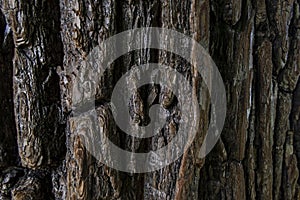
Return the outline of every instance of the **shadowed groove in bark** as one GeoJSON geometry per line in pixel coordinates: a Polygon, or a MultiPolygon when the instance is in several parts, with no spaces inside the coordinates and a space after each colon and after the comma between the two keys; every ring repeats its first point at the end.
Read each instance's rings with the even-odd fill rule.
{"type": "Polygon", "coordinates": [[[0,83],[0,107],[1,111],[0,122],[0,168],[4,168],[10,166],[17,165],[17,155],[16,130],[16,126],[14,118],[13,97],[13,67],[14,45],[12,32],[2,11],[0,11],[0,67],[0,75],[2,79],[0,83]]]}

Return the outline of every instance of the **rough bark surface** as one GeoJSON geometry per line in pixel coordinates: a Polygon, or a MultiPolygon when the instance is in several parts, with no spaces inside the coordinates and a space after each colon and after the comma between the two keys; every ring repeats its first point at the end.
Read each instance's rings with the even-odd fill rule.
{"type": "MultiPolygon", "coordinates": [[[[35,0],[0,0],[0,179],[0,199],[137,199],[275,199],[300,199],[300,61],[300,0],[155,0],[151,1],[135,0],[35,0]],[[165,126],[156,136],[146,140],[136,139],[126,134],[116,126],[111,110],[110,97],[114,86],[121,76],[133,67],[150,62],[163,64],[173,67],[189,80],[201,105],[199,130],[190,148],[177,161],[162,169],[151,173],[135,174],[121,172],[103,165],[86,149],[83,139],[78,134],[86,135],[93,131],[88,126],[96,120],[100,129],[117,145],[128,151],[139,152],[153,151],[167,144],[174,136],[179,125],[180,113],[173,92],[162,86],[151,84],[144,86],[132,95],[129,105],[133,122],[140,125],[148,122],[148,112],[151,105],[159,103],[165,108],[168,115],[165,126]],[[105,73],[99,84],[92,88],[78,82],[78,77],[90,75],[81,73],[82,65],[93,48],[111,36],[122,31],[141,27],[161,27],[177,30],[196,40],[209,52],[219,69],[225,84],[227,97],[227,115],[221,137],[212,151],[203,160],[198,155],[209,124],[210,114],[214,112],[211,108],[208,90],[201,77],[187,61],[169,52],[150,49],[144,49],[128,53],[117,59],[105,73]],[[77,106],[85,95],[92,95],[94,90],[96,101],[96,119],[87,114],[79,120],[73,117],[77,106]]],[[[191,59],[194,52],[191,48],[191,59]]]]}

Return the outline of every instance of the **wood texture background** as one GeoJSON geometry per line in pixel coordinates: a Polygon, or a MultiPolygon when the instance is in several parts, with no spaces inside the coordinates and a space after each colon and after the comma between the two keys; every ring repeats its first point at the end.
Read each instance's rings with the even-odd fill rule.
{"type": "MultiPolygon", "coordinates": [[[[0,171],[0,199],[14,199],[18,200],[41,199],[195,199],[300,199],[300,181],[299,177],[300,157],[300,0],[149,0],[0,0],[0,171]],[[195,140],[189,150],[177,161],[161,170],[144,174],[132,174],[116,171],[100,163],[86,150],[80,137],[76,137],[77,125],[88,123],[91,119],[81,122],[71,121],[73,92],[77,87],[76,78],[79,74],[80,64],[92,49],[109,37],[117,33],[134,28],[151,26],[174,29],[191,37],[200,43],[211,55],[218,67],[225,83],[227,95],[227,117],[221,137],[214,149],[204,160],[197,157],[209,123],[210,105],[208,92],[201,78],[185,60],[168,52],[147,49],[128,53],[117,60],[97,86],[97,113],[99,124],[107,135],[117,144],[127,151],[145,151],[154,150],[168,143],[178,128],[178,109],[173,96],[167,89],[156,85],[147,85],[134,94],[130,106],[132,117],[139,123],[146,122],[147,111],[153,103],[160,103],[170,112],[165,126],[161,132],[150,140],[136,140],[125,134],[116,127],[108,103],[113,86],[120,77],[133,66],[153,62],[169,65],[176,69],[190,80],[201,101],[201,124],[195,140]]],[[[81,131],[90,131],[87,126],[81,131]]]]}

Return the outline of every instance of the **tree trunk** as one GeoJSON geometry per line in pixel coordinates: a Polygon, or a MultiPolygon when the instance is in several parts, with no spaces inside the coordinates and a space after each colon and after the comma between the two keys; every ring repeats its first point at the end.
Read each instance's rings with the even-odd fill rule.
{"type": "Polygon", "coordinates": [[[169,0],[165,1],[111,0],[94,1],[90,0],[32,0],[0,0],[0,141],[0,199],[165,199],[300,199],[300,181],[299,177],[300,159],[300,0],[209,0],[169,0]],[[202,143],[210,122],[211,109],[208,89],[202,79],[185,59],[170,52],[151,49],[144,49],[127,53],[115,61],[96,86],[95,102],[98,127],[117,145],[128,151],[137,152],[153,151],[169,143],[178,128],[178,109],[175,96],[166,88],[155,84],[144,85],[133,95],[129,105],[132,118],[139,123],[146,123],[150,105],[160,103],[168,112],[165,126],[158,134],[147,140],[136,139],[124,133],[115,123],[111,110],[110,97],[117,81],[134,66],[150,63],[158,63],[173,67],[191,82],[201,104],[199,129],[191,146],[178,160],[160,170],[147,173],[127,173],[111,168],[100,162],[89,152],[78,132],[88,133],[92,131],[88,125],[94,123],[92,118],[77,119],[73,117],[77,92],[85,89],[78,82],[81,66],[93,49],[110,37],[123,31],[142,27],[161,27],[179,31],[199,42],[211,56],[218,68],[224,81],[227,99],[227,112],[224,127],[220,138],[211,152],[204,159],[198,156],[202,143]]]}

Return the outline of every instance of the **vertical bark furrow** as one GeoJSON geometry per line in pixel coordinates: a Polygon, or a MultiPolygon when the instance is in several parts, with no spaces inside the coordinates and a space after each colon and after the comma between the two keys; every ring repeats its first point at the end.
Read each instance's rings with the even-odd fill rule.
{"type": "Polygon", "coordinates": [[[17,153],[17,148],[16,127],[14,115],[13,92],[13,66],[14,46],[13,37],[11,29],[8,24],[6,18],[0,9],[0,77],[2,77],[0,84],[0,111],[1,113],[0,118],[0,168],[2,168],[13,165],[16,165],[18,156],[17,153]]]}
{"type": "Polygon", "coordinates": [[[55,165],[61,160],[64,153],[64,128],[60,102],[60,98],[59,77],[56,71],[57,67],[62,65],[62,45],[59,33],[60,17],[58,0],[50,2],[46,1],[31,2],[35,5],[33,6],[27,1],[4,1],[5,8],[8,12],[7,15],[14,34],[14,39],[16,47],[16,53],[14,59],[14,99],[18,138],[19,155],[23,166],[31,168],[37,168],[47,165],[55,165]]]}
{"type": "Polygon", "coordinates": [[[255,113],[256,117],[255,124],[255,145],[257,156],[256,163],[257,161],[257,175],[256,179],[257,189],[257,198],[262,199],[272,199],[273,168],[272,157],[273,134],[271,129],[272,103],[271,99],[273,90],[272,85],[272,72],[273,68],[272,57],[272,44],[269,38],[270,34],[269,32],[270,28],[268,19],[267,6],[265,1],[257,0],[255,3],[256,12],[255,19],[255,34],[256,34],[254,42],[254,64],[255,78],[256,96],[255,101],[256,107],[255,113]]]}
{"type": "MultiPolygon", "coordinates": [[[[294,137],[294,132],[293,127],[289,126],[294,122],[290,120],[292,116],[291,116],[293,104],[292,92],[295,90],[299,75],[299,40],[297,27],[299,23],[299,14],[296,13],[299,8],[298,3],[295,1],[292,7],[288,9],[294,12],[290,12],[290,17],[284,19],[287,21],[283,21],[284,24],[290,23],[289,30],[281,29],[278,30],[284,30],[285,37],[282,40],[282,48],[286,47],[287,48],[285,56],[286,60],[283,66],[279,68],[277,79],[278,83],[277,105],[276,118],[274,129],[274,145],[273,150],[274,160],[274,199],[289,199],[293,198],[295,194],[296,182],[299,174],[296,162],[296,156],[293,149],[294,137]],[[285,43],[289,45],[284,45],[285,43]]],[[[272,51],[275,53],[274,57],[279,57],[281,54],[275,51],[272,51]]],[[[276,38],[273,42],[273,47],[277,48],[276,38]]],[[[274,66],[276,66],[275,62],[274,66]]]]}
{"type": "Polygon", "coordinates": [[[243,163],[245,156],[245,152],[247,137],[247,129],[249,122],[252,80],[252,44],[253,24],[252,7],[250,1],[228,2],[212,1],[211,9],[212,13],[210,18],[212,26],[210,32],[210,51],[212,56],[222,75],[227,92],[227,115],[221,138],[221,143],[216,145],[215,150],[210,153],[206,158],[206,163],[202,172],[201,176],[205,179],[201,181],[201,188],[205,190],[203,199],[242,199],[246,198],[246,188],[245,175],[243,163]],[[208,195],[214,193],[212,196],[208,195]]]}
{"type": "MultiPolygon", "coordinates": [[[[61,22],[65,56],[63,69],[61,73],[61,87],[64,93],[64,101],[65,111],[72,114],[68,116],[67,153],[66,162],[61,176],[67,179],[60,179],[60,184],[65,185],[66,195],[66,199],[115,199],[122,198],[126,199],[129,191],[122,191],[122,185],[124,180],[120,179],[121,173],[104,165],[97,160],[97,155],[91,154],[100,149],[91,149],[88,147],[93,147],[97,148],[98,146],[90,142],[99,140],[98,131],[109,138],[116,137],[116,130],[112,128],[113,117],[109,112],[110,108],[104,105],[111,95],[114,77],[113,76],[114,68],[111,66],[100,79],[98,83],[84,79],[93,76],[94,71],[84,67],[89,67],[85,62],[88,58],[90,52],[98,45],[110,36],[115,32],[116,2],[112,0],[96,1],[71,1],[65,1],[60,3],[62,15],[62,20],[61,22]],[[95,96],[96,118],[89,118],[93,116],[93,107],[88,107],[88,110],[83,113],[86,117],[76,115],[76,106],[87,103],[85,99],[93,96],[95,96]],[[98,124],[100,129],[94,130],[94,123],[98,124]],[[79,134],[83,134],[83,139],[79,134]],[[80,78],[84,78],[83,82],[80,78]]],[[[119,138],[112,139],[118,144],[119,138]]]]}
{"type": "MultiPolygon", "coordinates": [[[[194,141],[187,151],[183,155],[181,161],[176,183],[176,192],[175,199],[182,199],[188,196],[194,199],[201,197],[196,191],[198,190],[201,178],[200,171],[204,164],[204,159],[200,158],[200,150],[202,146],[203,140],[207,133],[209,121],[209,100],[208,87],[210,87],[210,83],[205,83],[198,71],[197,68],[200,63],[196,63],[196,59],[198,52],[195,51],[195,47],[191,47],[191,51],[190,55],[193,62],[194,66],[190,65],[191,75],[189,73],[189,69],[185,75],[188,80],[190,76],[193,89],[193,95],[191,101],[198,100],[200,108],[200,115],[199,124],[193,125],[200,128],[197,131],[194,141]]],[[[210,23],[209,19],[210,13],[210,2],[205,0],[203,1],[191,1],[189,17],[189,24],[191,37],[198,42],[208,51],[210,43],[210,36],[209,32],[210,28],[210,23]]],[[[209,67],[208,65],[203,67],[209,67]]],[[[189,130],[186,130],[187,134],[189,130]]]]}

